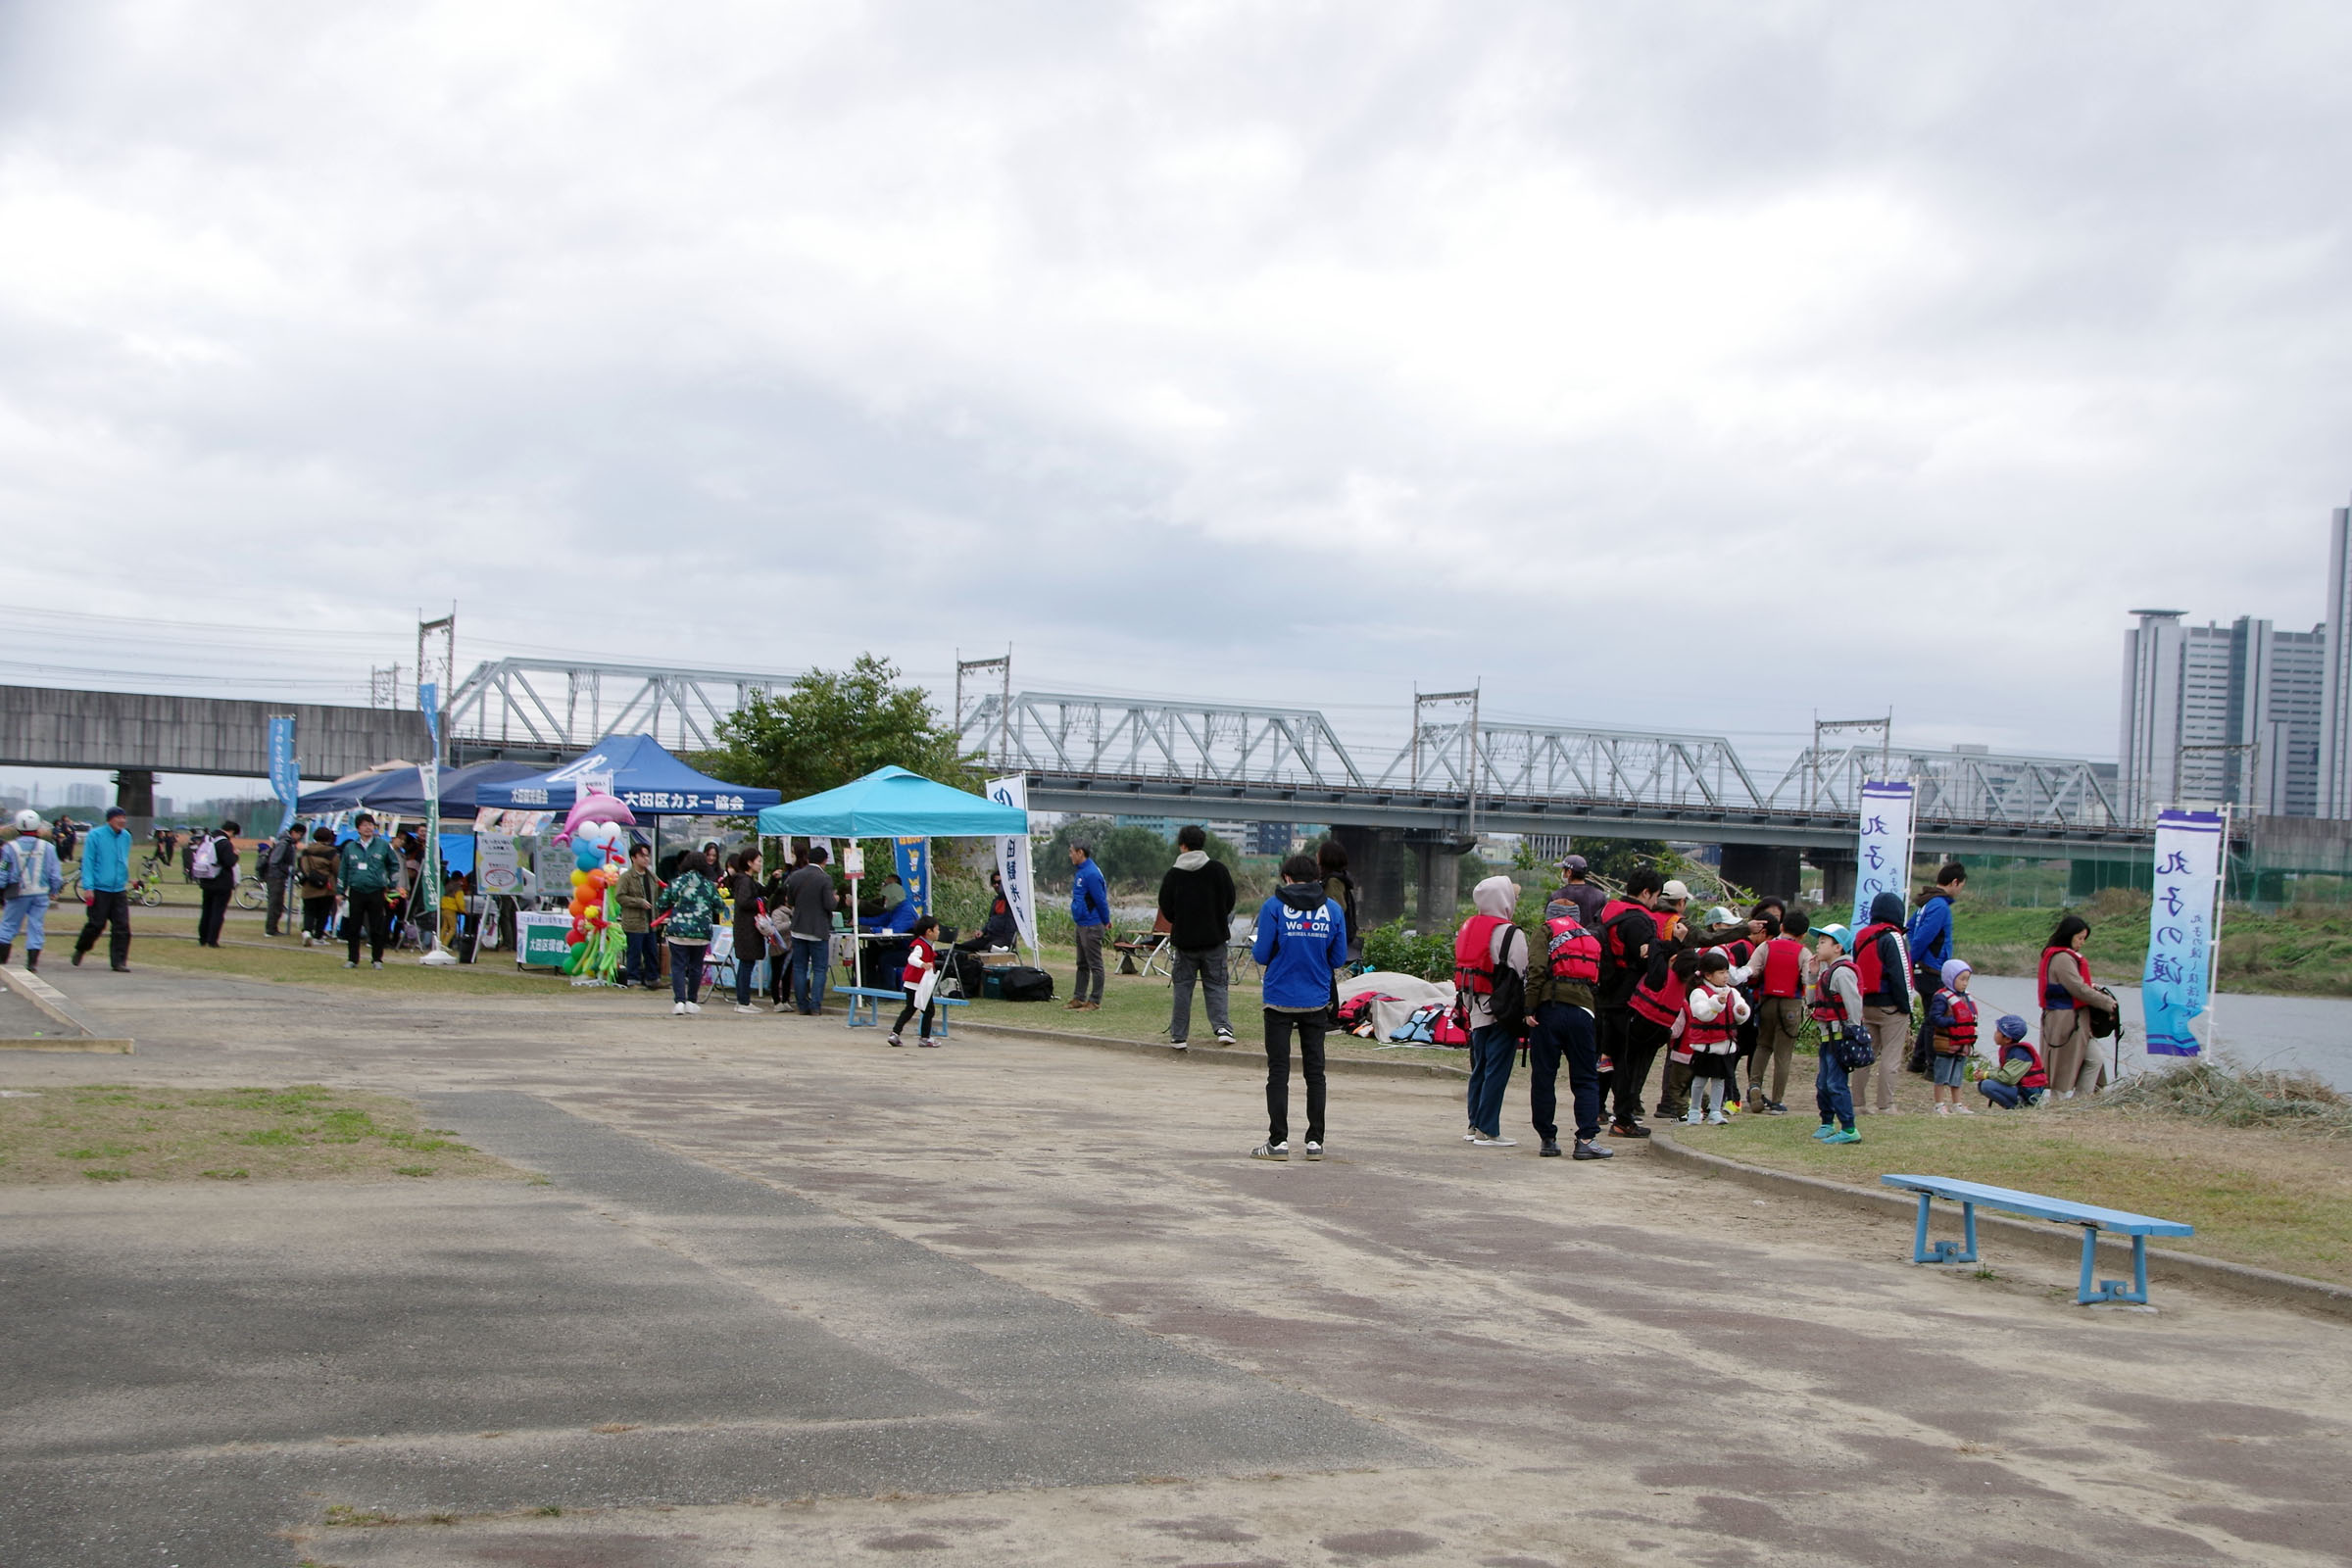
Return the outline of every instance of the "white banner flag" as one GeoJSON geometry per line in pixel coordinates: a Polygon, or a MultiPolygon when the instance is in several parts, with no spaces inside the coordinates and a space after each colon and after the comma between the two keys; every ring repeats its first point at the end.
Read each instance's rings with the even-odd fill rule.
{"type": "Polygon", "coordinates": [[[1908,905],[1914,789],[1910,782],[1867,781],[1862,784],[1852,928],[1858,931],[1869,922],[1870,905],[1880,893],[1893,892],[1908,905]]]}
{"type": "Polygon", "coordinates": [[[2150,937],[2142,982],[2146,1052],[2152,1054],[2194,1056],[2203,1049],[2190,1024],[2208,1011],[2208,984],[2219,928],[2216,914],[2224,850],[2225,824],[2219,813],[2169,808],[2160,811],[2154,837],[2155,858],[2150,937]]]}
{"type": "MultiPolygon", "coordinates": [[[[996,866],[1004,892],[1022,941],[1030,949],[1033,961],[1039,956],[1039,946],[1030,839],[1025,834],[999,836],[996,841],[996,866]]],[[[985,790],[989,799],[1026,812],[1025,775],[1018,774],[989,781],[985,790]]]]}

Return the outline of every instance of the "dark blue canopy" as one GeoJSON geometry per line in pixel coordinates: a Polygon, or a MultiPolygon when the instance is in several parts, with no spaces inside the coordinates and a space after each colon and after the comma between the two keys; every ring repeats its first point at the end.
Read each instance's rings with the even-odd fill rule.
{"type": "MultiPolygon", "coordinates": [[[[297,801],[298,815],[364,809],[378,814],[421,818],[426,812],[420,769],[412,765],[350,777],[302,794],[297,801]]],[[[474,817],[481,803],[477,793],[485,784],[533,776],[541,770],[532,763],[494,760],[440,771],[440,813],[445,819],[466,820],[474,817]]]]}
{"type": "Polygon", "coordinates": [[[780,801],[779,791],[724,783],[698,772],[647,735],[614,735],[598,742],[586,755],[554,770],[485,785],[477,793],[479,807],[566,811],[577,800],[576,781],[583,776],[611,775],[612,791],[637,815],[745,815],[780,801]]]}

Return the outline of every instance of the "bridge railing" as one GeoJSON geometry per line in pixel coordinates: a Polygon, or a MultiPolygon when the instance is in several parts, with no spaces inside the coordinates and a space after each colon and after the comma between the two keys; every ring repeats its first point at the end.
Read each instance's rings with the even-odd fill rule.
{"type": "Polygon", "coordinates": [[[1223,782],[1292,783],[1325,787],[1362,787],[1366,780],[1323,715],[1317,710],[1236,705],[1183,705],[1051,692],[1024,692],[1013,695],[1009,708],[994,693],[979,699],[963,716],[963,742],[1004,768],[1223,782]]]}
{"type": "Polygon", "coordinates": [[[1865,778],[1908,778],[1916,786],[1915,810],[1920,819],[2098,828],[2135,825],[2118,806],[2112,782],[2097,765],[2084,760],[1969,751],[1883,750],[1867,747],[1808,748],[1790,764],[1766,799],[1774,808],[1845,813],[1855,810],[1865,778]]]}
{"type": "Polygon", "coordinates": [[[671,749],[689,751],[716,749],[719,722],[757,696],[786,689],[799,677],[790,674],[665,667],[549,660],[508,659],[478,664],[448,698],[444,732],[454,740],[575,751],[615,733],[645,733],[671,749]]]}

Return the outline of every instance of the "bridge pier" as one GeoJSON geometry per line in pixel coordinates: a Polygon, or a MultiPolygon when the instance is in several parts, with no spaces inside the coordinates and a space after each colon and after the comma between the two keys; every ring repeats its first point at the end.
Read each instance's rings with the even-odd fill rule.
{"type": "Polygon", "coordinates": [[[1850,913],[1857,874],[1856,850],[1849,848],[1815,848],[1805,852],[1806,861],[1821,870],[1823,887],[1822,908],[1831,911],[1828,920],[1841,920],[1844,916],[1836,911],[1843,910],[1850,913]]]}
{"type": "Polygon", "coordinates": [[[1403,830],[1398,828],[1331,824],[1330,836],[1348,853],[1350,872],[1357,884],[1358,917],[1360,926],[1366,930],[1400,916],[1404,911],[1403,871],[1403,830]]]}
{"type": "Polygon", "coordinates": [[[1774,896],[1794,902],[1802,880],[1801,852],[1797,847],[1724,843],[1721,847],[1720,872],[1728,882],[1752,889],[1759,897],[1774,896]]]}
{"type": "Polygon", "coordinates": [[[154,770],[124,767],[116,773],[116,804],[125,811],[130,819],[130,831],[134,837],[142,840],[152,831],[155,817],[154,793],[154,770]]]}
{"type": "Polygon", "coordinates": [[[1415,928],[1424,935],[1453,930],[1460,899],[1460,858],[1477,842],[1468,836],[1442,833],[1432,836],[1417,835],[1410,845],[1417,860],[1419,883],[1415,913],[1415,928]]]}

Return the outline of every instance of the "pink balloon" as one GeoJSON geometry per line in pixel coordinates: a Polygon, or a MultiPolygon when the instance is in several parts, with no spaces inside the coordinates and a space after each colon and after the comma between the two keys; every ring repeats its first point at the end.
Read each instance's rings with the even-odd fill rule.
{"type": "Polygon", "coordinates": [[[611,822],[631,826],[636,825],[634,816],[627,805],[612,795],[595,792],[580,798],[568,811],[559,841],[568,840],[575,828],[583,822],[611,822]]]}

